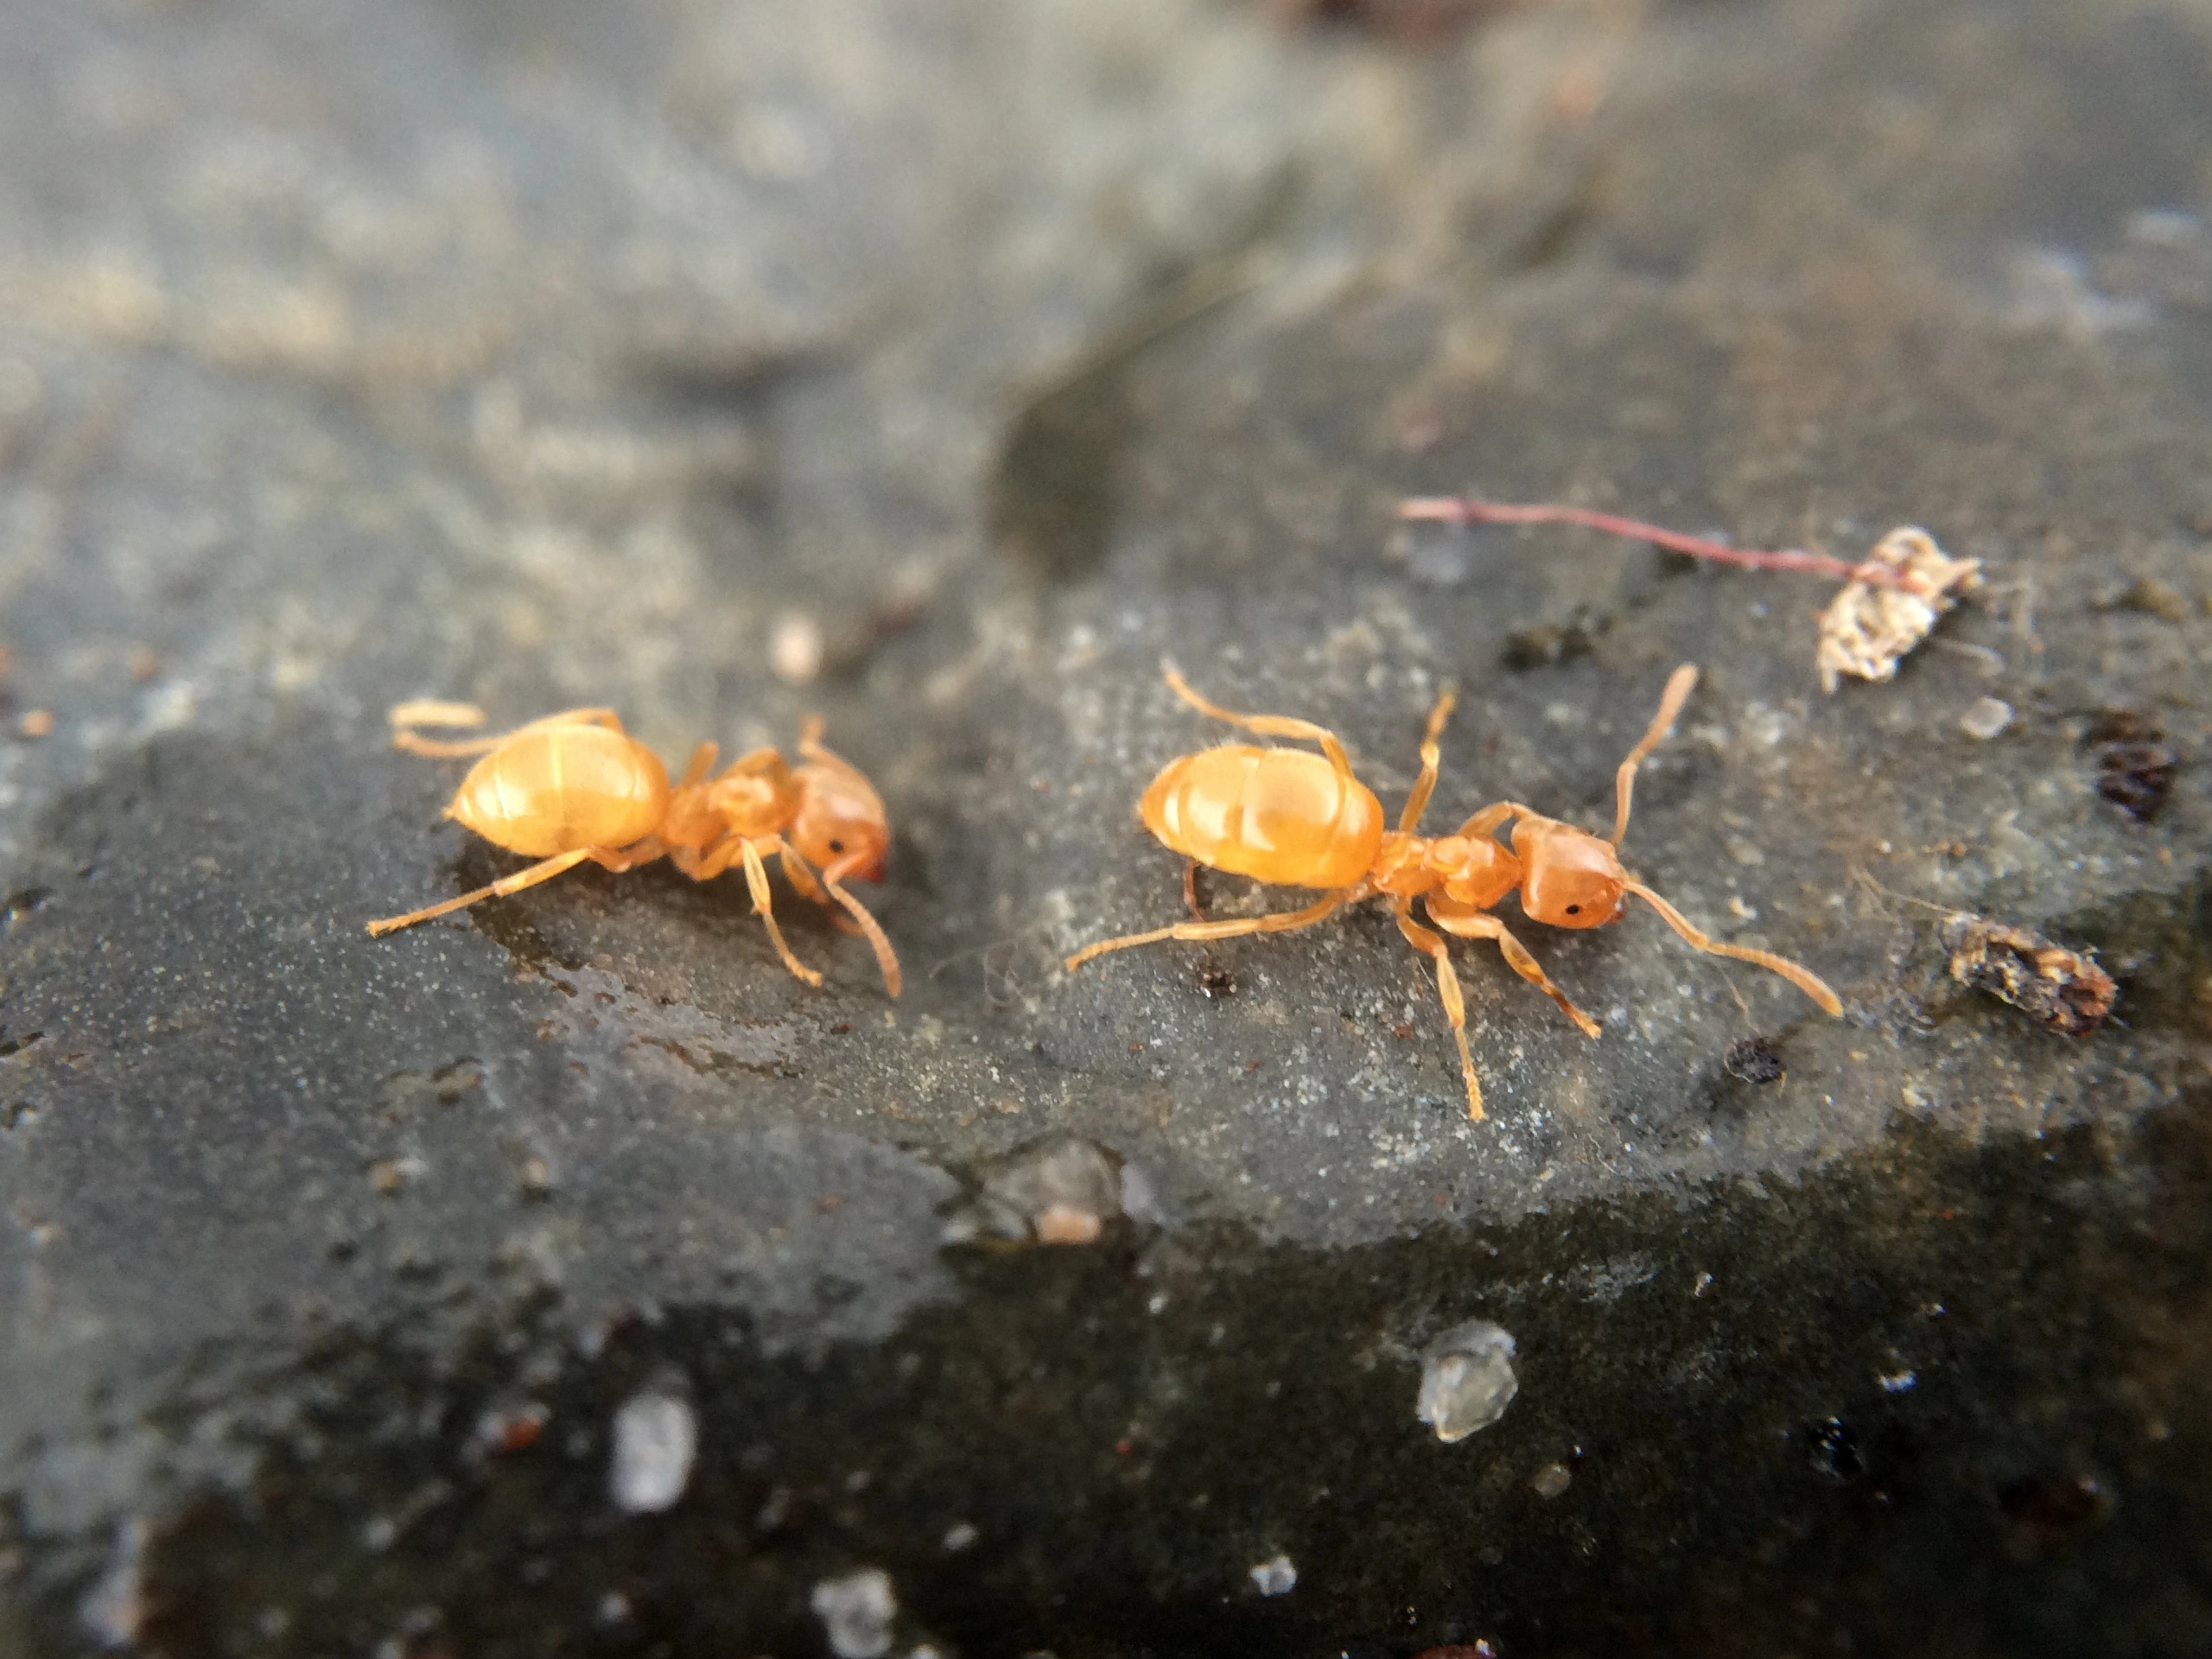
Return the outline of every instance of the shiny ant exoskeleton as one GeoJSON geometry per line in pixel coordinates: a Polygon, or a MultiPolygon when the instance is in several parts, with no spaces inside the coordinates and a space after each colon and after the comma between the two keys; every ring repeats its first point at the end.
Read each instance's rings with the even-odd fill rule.
{"type": "Polygon", "coordinates": [[[654,752],[629,736],[611,709],[581,709],[543,717],[499,736],[456,741],[423,738],[416,728],[480,725],[482,712],[467,704],[416,702],[391,710],[395,747],[430,757],[481,755],[453,798],[446,814],[498,846],[541,861],[486,887],[432,906],[367,924],[376,936],[546,881],[587,860],[620,873],[666,856],[684,874],[702,882],[741,863],[753,903],[785,968],[811,986],[822,976],[793,957],[773,916],[764,856],[774,852],[793,887],[807,899],[841,906],[873,947],[890,995],[900,993],[900,972],[894,952],[873,916],[841,885],[846,877],[880,880],[890,836],[881,800],[858,770],[820,745],[818,716],[803,723],[798,745],[803,764],[792,767],[771,747],[748,753],[710,779],[718,746],[702,742],[673,786],[654,752]]]}
{"type": "Polygon", "coordinates": [[[1694,949],[1760,965],[1790,981],[1833,1016],[1842,1011],[1834,992],[1806,969],[1773,953],[1712,939],[1621,866],[1617,852],[1628,824],[1635,771],[1670,728],[1696,681],[1697,669],[1685,664],[1669,677],[1657,715],[1617,771],[1617,819],[1611,837],[1602,838],[1509,801],[1483,808],[1448,836],[1425,839],[1415,833],[1439,775],[1440,735],[1456,698],[1447,689],[1431,711],[1420,750],[1421,768],[1393,831],[1387,829],[1378,798],[1355,778],[1341,741],[1327,729],[1300,719],[1234,714],[1200,697],[1172,667],[1165,671],[1169,688],[1197,711],[1261,735],[1313,741],[1322,753],[1230,743],[1175,759],[1147,788],[1138,808],[1144,826],[1168,848],[1208,867],[1275,884],[1325,890],[1320,900],[1300,910],[1239,919],[1193,921],[1092,944],[1065,959],[1069,971],[1106,952],[1167,939],[1208,940],[1308,927],[1349,903],[1386,896],[1402,935],[1434,963],[1440,998],[1459,1052],[1471,1118],[1482,1119],[1481,1091],[1465,1033],[1465,1001],[1443,938],[1413,918],[1413,900],[1420,897],[1433,925],[1455,937],[1494,940],[1514,970],[1545,991],[1588,1036],[1599,1036],[1599,1025],[1573,1004],[1491,910],[1516,891],[1529,919],[1562,928],[1592,928],[1618,919],[1630,894],[1644,900],[1694,949]],[[1510,821],[1511,850],[1494,837],[1510,821]]]}

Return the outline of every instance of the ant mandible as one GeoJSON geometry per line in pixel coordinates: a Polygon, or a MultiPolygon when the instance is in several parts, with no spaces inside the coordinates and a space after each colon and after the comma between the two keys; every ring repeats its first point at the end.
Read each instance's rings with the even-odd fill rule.
{"type": "Polygon", "coordinates": [[[1206,940],[1290,931],[1314,925],[1347,904],[1386,896],[1402,936],[1434,963],[1440,998],[1459,1052],[1471,1119],[1483,1119],[1482,1094],[1465,1035],[1465,1002],[1442,937],[1414,919],[1412,903],[1420,897],[1433,925],[1457,938],[1495,940],[1510,967],[1543,990],[1587,1036],[1598,1037],[1599,1025],[1573,1004],[1497,917],[1486,913],[1516,890],[1530,920],[1566,929],[1598,927],[1619,918],[1630,893],[1646,902],[1694,949],[1760,965],[1791,982],[1832,1016],[1842,1013],[1836,994],[1805,968],[1765,950],[1713,940],[1621,866],[1617,852],[1628,824],[1635,772],[1671,728],[1698,677],[1693,664],[1674,672],[1650,727],[1618,768],[1616,827],[1607,840],[1508,801],[1483,808],[1448,836],[1425,839],[1415,833],[1438,779],[1440,735],[1457,699],[1446,688],[1430,713],[1420,751],[1421,767],[1394,830],[1386,830],[1378,798],[1355,778],[1341,741],[1327,729],[1300,719],[1234,714],[1202,698],[1169,666],[1166,684],[1196,711],[1261,735],[1313,741],[1323,753],[1230,744],[1173,760],[1147,788],[1138,809],[1144,826],[1167,847],[1197,863],[1270,883],[1326,890],[1308,907],[1243,919],[1189,922],[1090,944],[1065,960],[1068,971],[1104,953],[1167,939],[1206,940]],[[1493,837],[1510,820],[1511,851],[1493,837]]]}
{"type": "Polygon", "coordinates": [[[547,716],[498,736],[455,741],[424,738],[417,728],[479,726],[484,715],[471,704],[427,702],[404,703],[391,711],[396,748],[433,757],[482,755],[459,787],[445,814],[498,846],[541,861],[461,897],[367,924],[378,936],[543,882],[588,859],[618,874],[666,856],[685,874],[702,882],[741,862],[753,904],[783,963],[797,978],[818,987],[822,976],[792,955],[773,916],[764,855],[778,854],[787,879],[804,898],[842,906],[873,947],[890,995],[898,997],[902,982],[895,953],[873,916],[841,884],[847,876],[880,880],[890,835],[882,801],[857,769],[819,744],[820,717],[804,721],[798,745],[804,763],[793,767],[772,747],[754,750],[710,779],[718,746],[702,742],[672,787],[658,756],[627,734],[611,709],[578,709],[547,716]]]}

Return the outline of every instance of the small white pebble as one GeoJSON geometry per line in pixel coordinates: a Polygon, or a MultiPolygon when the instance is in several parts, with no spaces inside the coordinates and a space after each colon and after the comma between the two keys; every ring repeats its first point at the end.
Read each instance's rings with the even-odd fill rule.
{"type": "Polygon", "coordinates": [[[1249,1568],[1249,1577],[1260,1594],[1264,1597],[1274,1597],[1288,1593],[1295,1586],[1298,1575],[1296,1567],[1287,1555],[1280,1554],[1249,1568]]]}
{"type": "Polygon", "coordinates": [[[661,1512],[671,1508],[681,1498],[688,1484],[697,1448],[696,1417],[688,1402],[656,1386],[630,1397],[616,1413],[613,1421],[613,1447],[609,1475],[609,1493],[617,1508],[629,1514],[661,1512]]]}
{"type": "Polygon", "coordinates": [[[889,1574],[872,1567],[819,1581],[813,1586],[809,1605],[823,1624],[830,1649],[837,1659],[879,1659],[891,1649],[897,1604],[889,1574]]]}
{"type": "Polygon", "coordinates": [[[1572,1472],[1564,1464],[1554,1462],[1541,1466],[1530,1476],[1529,1485],[1538,1497],[1549,1500],[1560,1496],[1568,1489],[1572,1480],[1572,1472]]]}
{"type": "Polygon", "coordinates": [[[1878,1375],[1876,1379],[1879,1386],[1886,1392],[1896,1394],[1910,1391],[1916,1385],[1916,1372],[1908,1369],[1895,1373],[1878,1375]]]}
{"type": "Polygon", "coordinates": [[[1992,740],[2006,728],[2014,719],[2014,711],[2009,703],[1999,698],[1986,696],[1976,700],[1960,716],[1958,725],[1967,735],[1980,741],[1992,740]]]}
{"type": "Polygon", "coordinates": [[[1517,1392],[1517,1382],[1510,1363],[1515,1349],[1514,1338],[1499,1325],[1477,1319],[1452,1328],[1432,1342],[1423,1354],[1423,1373],[1417,1401],[1417,1420],[1432,1426],[1440,1441],[1453,1443],[1498,1421],[1517,1392]]]}
{"type": "Polygon", "coordinates": [[[973,1546],[979,1535],[978,1529],[970,1523],[963,1522],[954,1524],[945,1532],[941,1541],[942,1548],[948,1553],[957,1553],[973,1546]]]}
{"type": "Polygon", "coordinates": [[[771,670],[786,683],[796,685],[811,683],[821,671],[825,649],[823,630],[811,615],[795,611],[781,613],[774,622],[768,647],[771,670]]]}

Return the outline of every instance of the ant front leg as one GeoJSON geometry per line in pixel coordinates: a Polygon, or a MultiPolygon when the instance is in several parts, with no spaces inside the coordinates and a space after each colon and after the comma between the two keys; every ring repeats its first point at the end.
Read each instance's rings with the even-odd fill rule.
{"type": "Polygon", "coordinates": [[[1551,981],[1541,965],[1497,916],[1484,912],[1460,910],[1433,893],[1427,898],[1426,906],[1430,919],[1439,927],[1459,938],[1495,940],[1508,964],[1519,975],[1544,991],[1586,1034],[1594,1039],[1602,1033],[1598,1022],[1581,1010],[1551,981]]]}
{"type": "Polygon", "coordinates": [[[1394,916],[1404,938],[1418,950],[1430,957],[1434,965],[1440,996],[1461,1059],[1471,1121],[1482,1121],[1484,1117],[1480,1085],[1465,1034],[1465,1013],[1463,995],[1444,939],[1412,919],[1409,899],[1401,898],[1393,905],[1394,916]]]}

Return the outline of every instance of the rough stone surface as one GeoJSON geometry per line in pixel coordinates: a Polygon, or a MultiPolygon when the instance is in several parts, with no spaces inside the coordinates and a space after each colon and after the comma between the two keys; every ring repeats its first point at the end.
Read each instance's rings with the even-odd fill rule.
{"type": "MultiPolygon", "coordinates": [[[[0,20],[0,1649],[222,1654],[819,1651],[810,1586],[870,1567],[898,1585],[898,1641],[968,1653],[1665,1652],[2150,1653],[2212,1649],[2212,789],[2203,684],[2212,650],[2212,9],[2199,0],[1538,0],[1370,28],[1382,13],[1199,0],[283,5],[16,3],[0,20]],[[1516,928],[1606,1034],[1592,1044],[1484,948],[1459,950],[1491,1118],[1471,1124],[1427,969],[1374,908],[1300,934],[1057,963],[1076,944],[1174,919],[1181,868],[1128,818],[1157,766],[1220,734],[1165,690],[1163,658],[1220,702],[1325,721],[1393,807],[1438,688],[1459,684],[1432,825],[1509,798],[1593,827],[1675,663],[1706,674],[1640,784],[1628,862],[1715,935],[1802,959],[1844,995],[1840,1021],[1757,969],[1691,954],[1649,912],[1586,934],[1516,928]],[[436,816],[461,769],[390,752],[384,709],[419,695],[474,698],[500,721],[607,702],[664,753],[789,741],[808,710],[881,790],[897,833],[875,908],[907,965],[907,995],[887,1004],[865,947],[795,897],[779,911],[820,991],[783,973],[736,880],[594,870],[384,940],[361,925],[516,868],[436,816]],[[1586,532],[1401,527],[1399,497],[1472,488],[1859,557],[1891,526],[1919,523],[1987,577],[1887,683],[1817,689],[1815,582],[1702,567],[1586,532]],[[2121,988],[2113,1023],[2073,1040],[1950,982],[1936,924],[1962,908],[2097,953],[2121,988]],[[1427,1343],[1478,1317],[1514,1332],[1520,1395],[1493,1428],[1446,1447],[1405,1410],[1427,1343]],[[671,1373],[689,1381],[698,1459],[676,1508],[626,1517],[607,1498],[615,1413],[671,1373]],[[1097,1239],[1043,1251],[969,1217],[1088,1143],[1097,1239]],[[2129,732],[2164,756],[2151,811],[2098,792],[2129,732]],[[776,671],[794,616],[818,630],[819,678],[776,671]],[[1751,1039],[1779,1069],[1755,1086],[1723,1058],[1751,1039]],[[1248,1569],[1284,1554],[1296,1589],[1262,1599],[1248,1569]],[[1959,725],[1989,697],[2014,711],[2000,741],[1959,725]]],[[[1293,901],[1220,876],[1201,884],[1222,916],[1293,901]]]]}

